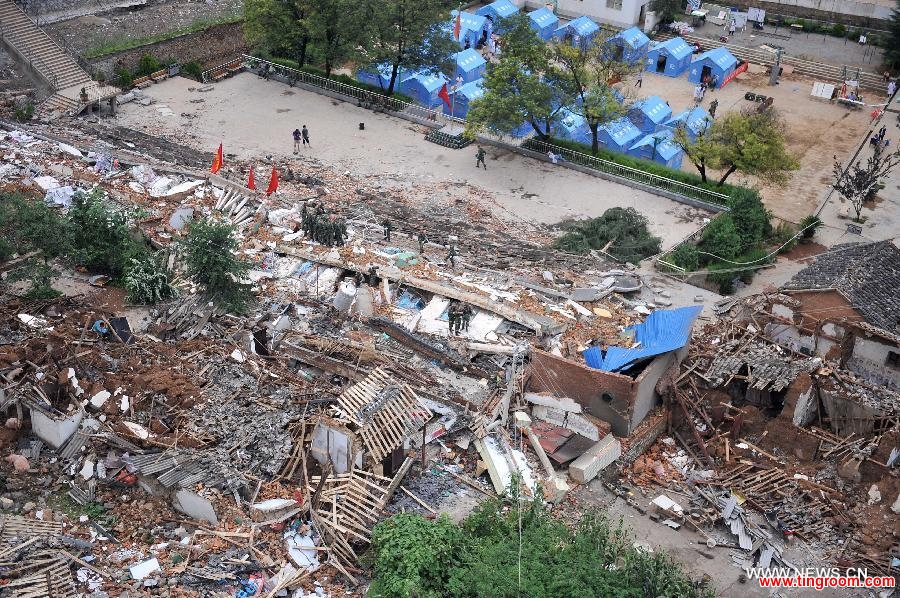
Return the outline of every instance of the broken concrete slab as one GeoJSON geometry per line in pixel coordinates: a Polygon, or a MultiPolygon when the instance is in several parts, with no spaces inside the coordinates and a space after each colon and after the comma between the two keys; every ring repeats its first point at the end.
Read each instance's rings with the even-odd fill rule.
{"type": "Polygon", "coordinates": [[[212,502],[194,492],[185,489],[181,489],[176,492],[173,499],[173,507],[177,510],[194,519],[202,521],[206,521],[214,525],[218,525],[218,519],[212,502]]]}
{"type": "Polygon", "coordinates": [[[566,397],[558,398],[548,394],[543,393],[525,392],[524,397],[525,401],[529,403],[567,412],[578,413],[582,413],[582,406],[570,398],[566,397]]]}
{"type": "Polygon", "coordinates": [[[76,431],[80,425],[85,413],[83,408],[79,407],[73,414],[59,418],[55,418],[36,408],[31,408],[31,415],[32,429],[37,437],[56,450],[60,449],[76,431]]]}
{"type": "Polygon", "coordinates": [[[572,479],[580,483],[586,483],[594,478],[605,468],[615,461],[622,454],[621,444],[613,435],[609,434],[572,463],[569,468],[569,474],[572,479]]]}
{"type": "Polygon", "coordinates": [[[535,405],[532,410],[532,416],[536,419],[548,422],[561,427],[565,427],[566,416],[567,412],[560,409],[556,409],[540,405],[535,405]]]}

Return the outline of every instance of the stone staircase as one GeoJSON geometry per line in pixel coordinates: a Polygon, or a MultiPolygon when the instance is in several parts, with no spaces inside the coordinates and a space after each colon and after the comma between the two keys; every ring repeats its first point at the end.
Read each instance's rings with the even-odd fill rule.
{"type": "Polygon", "coordinates": [[[79,112],[91,103],[116,94],[117,89],[94,82],[89,74],[21,9],[11,0],[0,0],[0,39],[16,58],[28,66],[49,85],[54,93],[39,106],[36,113],[36,118],[48,119],[65,113],[74,114],[79,112]],[[81,102],[81,92],[82,87],[88,94],[88,102],[81,102]]]}

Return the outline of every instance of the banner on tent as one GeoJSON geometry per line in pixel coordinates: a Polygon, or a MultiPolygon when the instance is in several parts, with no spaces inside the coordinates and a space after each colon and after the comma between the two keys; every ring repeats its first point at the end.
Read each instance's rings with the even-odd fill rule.
{"type": "Polygon", "coordinates": [[[746,72],[750,64],[747,62],[745,62],[736,67],[734,71],[727,76],[726,76],[721,85],[721,88],[725,86],[734,79],[741,73],[746,72]]]}

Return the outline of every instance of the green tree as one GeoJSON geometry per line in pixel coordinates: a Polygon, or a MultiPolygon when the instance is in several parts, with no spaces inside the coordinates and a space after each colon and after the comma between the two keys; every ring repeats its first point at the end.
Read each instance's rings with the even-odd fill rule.
{"type": "Polygon", "coordinates": [[[551,53],[549,47],[535,35],[527,15],[522,12],[501,21],[500,27],[503,32],[503,51],[497,63],[488,65],[484,83],[484,95],[472,103],[467,118],[467,129],[471,136],[484,128],[498,135],[507,134],[524,123],[528,123],[542,140],[551,136],[553,125],[561,110],[572,103],[574,97],[573,92],[561,70],[551,63],[551,53]]]}
{"type": "Polygon", "coordinates": [[[772,214],[764,205],[757,190],[740,187],[735,190],[728,202],[731,218],[744,245],[748,246],[763,240],[773,231],[770,222],[772,214]]]}
{"type": "Polygon", "coordinates": [[[661,24],[667,24],[676,20],[676,17],[684,13],[685,2],[682,0],[651,0],[650,5],[650,10],[655,11],[661,24]]]}
{"type": "Polygon", "coordinates": [[[148,254],[140,258],[130,258],[124,278],[124,286],[128,294],[128,300],[133,303],[142,304],[154,304],[173,297],[176,295],[175,289],[171,286],[165,269],[157,257],[148,254]]]}
{"type": "Polygon", "coordinates": [[[707,132],[691,142],[682,131],[676,131],[676,141],[685,149],[685,153],[701,174],[702,179],[706,182],[707,168],[725,171],[718,182],[719,187],[723,185],[730,175],[737,171],[754,176],[763,181],[775,184],[784,184],[788,179],[789,172],[799,168],[799,161],[786,150],[784,133],[785,125],[773,109],[758,110],[752,109],[739,112],[730,112],[716,119],[707,132]]]}
{"type": "Polygon", "coordinates": [[[699,245],[700,250],[705,253],[701,258],[704,263],[708,263],[712,261],[719,261],[718,258],[732,260],[741,253],[742,245],[741,236],[730,214],[724,213],[715,217],[704,230],[699,245]]]}
{"type": "Polygon", "coordinates": [[[247,41],[253,48],[273,55],[295,59],[302,68],[306,64],[310,38],[307,19],[308,15],[312,13],[314,0],[244,0],[244,34],[247,41]]]}
{"type": "Polygon", "coordinates": [[[244,311],[252,296],[250,286],[242,281],[249,269],[249,264],[236,256],[240,246],[233,234],[234,230],[232,226],[207,220],[199,220],[191,223],[185,243],[185,262],[188,276],[201,286],[208,295],[227,309],[240,313],[244,311]]]}
{"type": "Polygon", "coordinates": [[[393,94],[401,70],[408,72],[429,69],[433,72],[451,72],[452,63],[451,55],[459,50],[457,43],[444,31],[444,26],[449,17],[449,5],[443,0],[364,0],[364,26],[359,47],[360,60],[366,65],[391,64],[391,75],[386,94],[393,94]]]}
{"type": "Polygon", "coordinates": [[[572,222],[566,226],[567,232],[555,242],[556,249],[576,253],[586,253],[592,249],[601,250],[619,260],[636,263],[649,256],[660,252],[661,239],[653,236],[649,232],[647,219],[633,208],[623,208],[617,207],[606,210],[602,216],[588,220],[572,222]]]}
{"type": "Polygon", "coordinates": [[[599,149],[598,131],[600,127],[625,115],[628,109],[624,101],[619,101],[612,87],[613,82],[621,80],[633,68],[622,61],[615,60],[611,53],[606,50],[610,35],[596,35],[591,41],[574,46],[563,41],[552,44],[553,60],[559,67],[559,76],[556,78],[564,84],[569,95],[573,100],[568,107],[571,111],[582,116],[585,120],[592,134],[592,151],[595,155],[599,149]]]}
{"type": "Polygon", "coordinates": [[[885,63],[895,70],[900,68],[900,0],[898,0],[897,6],[893,11],[887,27],[887,36],[884,44],[885,52],[885,63]]]}
{"type": "Polygon", "coordinates": [[[315,9],[308,21],[308,27],[310,36],[318,55],[324,64],[326,77],[330,77],[333,68],[351,56],[359,37],[362,12],[360,8],[360,3],[354,0],[317,0],[315,9]]]}

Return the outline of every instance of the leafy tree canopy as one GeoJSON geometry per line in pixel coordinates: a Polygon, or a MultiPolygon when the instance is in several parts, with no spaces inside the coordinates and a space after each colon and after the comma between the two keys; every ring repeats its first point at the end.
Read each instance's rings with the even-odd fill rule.
{"type": "Polygon", "coordinates": [[[724,213],[715,217],[704,230],[701,239],[699,246],[702,251],[712,255],[702,255],[702,261],[706,263],[719,261],[718,257],[731,260],[740,254],[742,247],[740,232],[730,214],[724,213]]]}
{"type": "Polygon", "coordinates": [[[900,0],[897,0],[897,6],[893,11],[890,19],[888,22],[888,31],[884,46],[885,50],[885,62],[894,69],[900,69],[900,0]]]}
{"type": "Polygon", "coordinates": [[[188,275],[203,288],[208,295],[227,309],[240,313],[244,311],[252,296],[250,286],[242,282],[249,269],[249,264],[236,256],[239,245],[233,234],[233,226],[207,220],[199,220],[191,223],[185,243],[185,259],[188,275]]]}
{"type": "Polygon", "coordinates": [[[647,219],[633,208],[623,208],[617,207],[608,209],[601,217],[571,223],[567,226],[568,232],[558,239],[555,244],[556,248],[575,253],[586,253],[592,249],[601,250],[619,260],[635,263],[660,251],[661,239],[653,236],[649,232],[647,219]]]}

